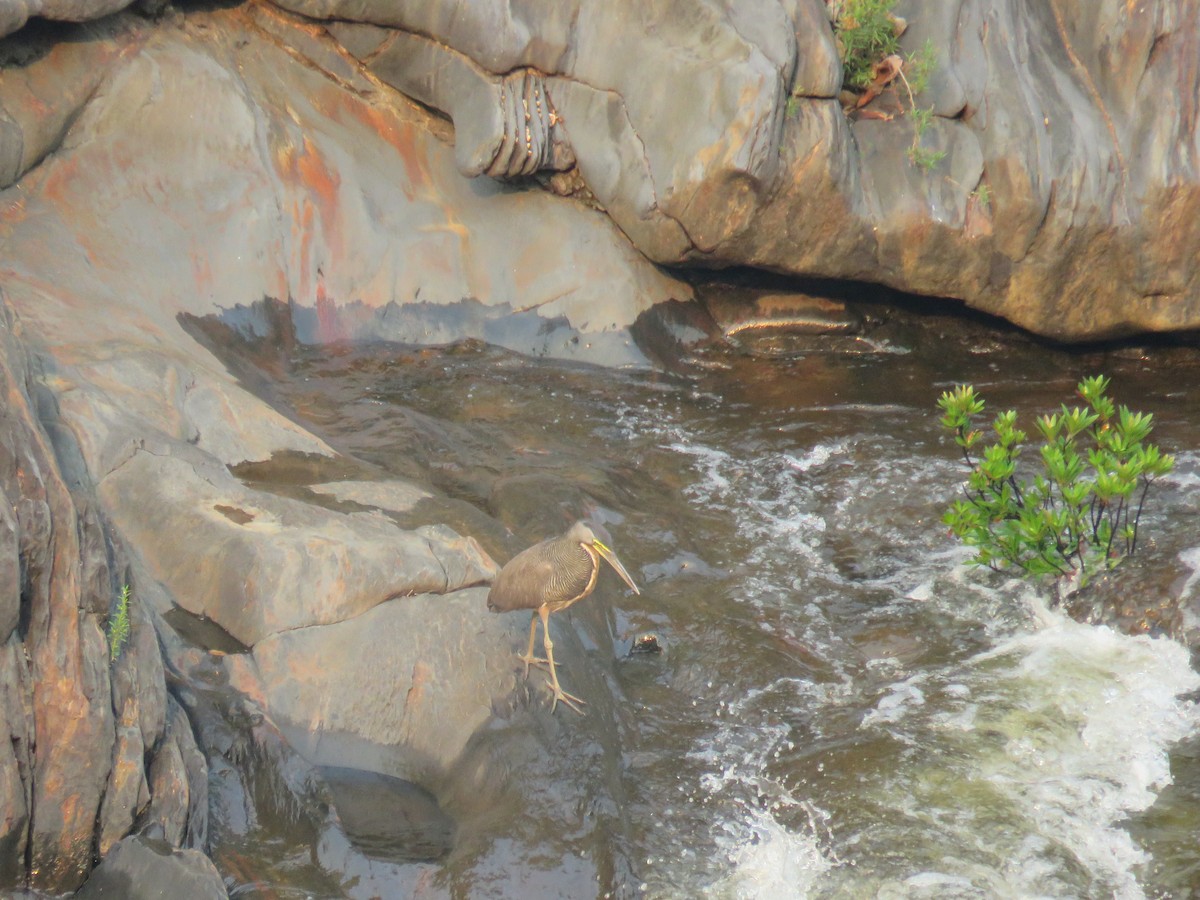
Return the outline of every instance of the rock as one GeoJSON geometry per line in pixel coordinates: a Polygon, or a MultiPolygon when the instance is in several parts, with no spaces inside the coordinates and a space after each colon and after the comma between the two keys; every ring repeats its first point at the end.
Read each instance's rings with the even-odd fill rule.
{"type": "MultiPolygon", "coordinates": [[[[503,75],[491,75],[464,56],[449,50],[442,44],[416,34],[397,33],[383,45],[371,51],[370,70],[387,83],[431,107],[446,110],[455,124],[455,153],[459,171],[468,176],[486,175],[501,178],[527,176],[544,169],[565,170],[575,161],[547,93],[545,76],[536,69],[523,67],[503,75]]],[[[342,25],[333,31],[340,38],[361,47],[355,33],[365,27],[375,32],[374,26],[342,25]]]]}
{"type": "Polygon", "coordinates": [[[170,731],[155,753],[150,763],[149,777],[152,800],[146,815],[146,828],[151,829],[172,847],[182,846],[186,832],[189,803],[189,780],[178,737],[170,731]]]}
{"type": "Polygon", "coordinates": [[[101,857],[106,856],[114,845],[131,832],[135,819],[151,798],[144,765],[145,748],[140,728],[127,721],[132,715],[125,715],[118,726],[113,753],[112,770],[100,812],[98,849],[101,857]]]}
{"type": "MultiPolygon", "coordinates": [[[[370,72],[368,76],[314,31],[253,5],[229,31],[250,23],[256,34],[289,46],[364,98],[378,93],[378,79],[446,112],[456,122],[455,157],[459,171],[507,178],[574,167],[565,179],[612,218],[645,255],[660,263],[755,266],[798,275],[869,281],[927,295],[955,297],[1045,335],[1069,340],[1111,337],[1142,330],[1182,330],[1200,325],[1199,227],[1200,190],[1191,118],[1159,98],[1196,96],[1199,77],[1189,65],[1200,41],[1180,0],[1138,4],[1070,2],[1043,9],[1020,4],[904,2],[902,51],[915,54],[928,40],[938,56],[928,88],[910,101],[899,85],[849,119],[836,99],[841,75],[826,10],[818,0],[725,4],[685,18],[669,3],[536,2],[514,11],[507,2],[402,4],[373,0],[280,0],[289,10],[332,21],[329,29],[370,72]],[[927,171],[907,158],[914,139],[911,103],[935,113],[921,146],[947,155],[927,171]]],[[[380,337],[435,341],[470,334],[528,352],[601,356],[642,362],[620,338],[576,342],[583,305],[564,312],[572,327],[538,331],[558,310],[527,298],[528,284],[472,283],[463,269],[435,267],[443,277],[417,285],[409,255],[368,230],[338,249],[381,256],[382,266],[336,265],[317,252],[302,266],[232,267],[263,287],[261,295],[295,298],[307,339],[380,337]]],[[[36,59],[0,89],[0,184],[18,178],[54,146],[105,68],[149,32],[107,20],[100,40],[82,42],[51,65],[36,59]],[[69,73],[65,90],[37,79],[61,69],[69,73]]],[[[303,127],[309,145],[287,138],[317,170],[294,169],[284,185],[323,177],[322,128],[303,127]]],[[[505,192],[482,180],[478,192],[441,193],[452,207],[480,208],[505,192]]],[[[664,282],[641,272],[633,291],[661,295],[664,282]]],[[[582,286],[604,277],[573,282],[588,307],[608,301],[582,286]]],[[[557,277],[570,269],[527,253],[541,271],[557,277]]],[[[318,90],[300,119],[334,105],[318,90]]],[[[422,259],[456,251],[426,237],[422,259]]],[[[223,116],[231,137],[244,132],[246,116],[223,116]]],[[[334,223],[323,213],[314,220],[318,246],[334,223]]],[[[277,97],[243,103],[251,119],[277,97]]],[[[264,261],[289,253],[287,240],[262,253],[264,261]]],[[[97,12],[78,0],[62,8],[79,15],[97,12]]],[[[397,185],[373,185],[364,196],[381,197],[397,185]]],[[[561,298],[573,292],[544,287],[531,292],[561,298]]],[[[441,126],[427,119],[420,128],[441,134],[441,126]]],[[[633,271],[627,259],[607,271],[633,271]]],[[[15,24],[35,7],[15,11],[15,24]]]]}
{"type": "MultiPolygon", "coordinates": [[[[108,774],[114,738],[106,641],[94,610],[107,608],[112,593],[95,596],[108,562],[88,550],[104,543],[94,532],[101,527],[96,517],[81,514],[59,472],[50,444],[23,388],[28,382],[25,358],[8,327],[0,338],[0,415],[6,437],[0,447],[0,486],[7,497],[14,498],[22,565],[20,651],[28,661],[28,677],[19,674],[6,709],[11,744],[16,748],[17,775],[28,791],[30,881],[40,890],[61,891],[76,888],[90,869],[95,824],[108,774]]],[[[5,765],[5,780],[15,786],[11,758],[5,765]]],[[[19,827],[21,810],[13,807],[8,820],[19,827]]],[[[48,410],[38,410],[44,419],[54,418],[48,410]]]]}
{"type": "Polygon", "coordinates": [[[100,495],[117,507],[141,512],[121,519],[126,537],[138,546],[153,576],[165,584],[186,610],[210,618],[243,644],[252,645],[272,633],[315,624],[327,624],[354,616],[402,592],[449,591],[487,579],[495,566],[475,544],[447,531],[404,532],[380,513],[340,513],[272,494],[251,490],[195,452],[182,449],[177,457],[140,453],[101,482],[100,495]],[[203,559],[196,559],[195,546],[207,547],[203,559]],[[195,543],[178,541],[179,533],[187,533],[195,543]]]}
{"type": "Polygon", "coordinates": [[[132,4],[135,0],[11,0],[0,7],[0,36],[9,34],[23,27],[30,17],[38,16],[43,18],[71,22],[83,22],[107,16],[132,4]]]}
{"type": "Polygon", "coordinates": [[[209,807],[208,766],[204,755],[197,744],[190,721],[181,706],[172,699],[172,720],[177,723],[177,733],[181,756],[187,776],[188,791],[187,827],[180,846],[190,849],[207,850],[209,830],[209,807]]]}
{"type": "MultiPolygon", "coordinates": [[[[0,42],[0,59],[6,63],[4,79],[0,79],[0,188],[7,187],[40,162],[62,142],[68,128],[106,75],[110,66],[119,58],[118,45],[110,38],[124,30],[121,24],[110,21],[73,29],[76,39],[63,41],[64,32],[24,34],[19,38],[0,42]]],[[[0,35],[14,29],[4,13],[35,8],[39,0],[19,1],[0,8],[0,35]]]]}
{"type": "Polygon", "coordinates": [[[902,51],[913,55],[929,42],[938,57],[927,89],[910,101],[900,83],[850,121],[836,100],[842,76],[826,11],[817,0],[769,4],[732,3],[683,18],[670,3],[529,3],[516,13],[499,0],[444,15],[453,4],[411,6],[347,0],[280,0],[305,15],[369,23],[369,40],[342,22],[333,30],[381,79],[454,117],[462,172],[510,175],[495,159],[510,155],[551,170],[537,115],[525,136],[520,115],[505,114],[503,79],[529,65],[544,73],[552,116],[556,159],[574,157],[587,191],[646,255],[658,262],[753,266],[799,275],[870,281],[925,295],[949,296],[1057,339],[1095,339],[1145,330],[1179,330],[1200,325],[1199,226],[1200,189],[1193,121],[1160,98],[1197,96],[1200,77],[1187,63],[1200,51],[1200,36],[1178,0],[1138,4],[1072,2],[1035,10],[1019,3],[903,3],[902,51]],[[926,169],[912,162],[913,104],[933,111],[934,123],[918,143],[946,157],[926,169]],[[381,25],[399,36],[380,40],[381,25]]]}
{"type": "Polygon", "coordinates": [[[749,297],[734,299],[728,293],[707,298],[704,305],[728,338],[743,333],[787,332],[805,334],[829,334],[861,331],[862,319],[850,312],[845,303],[828,298],[800,293],[785,294],[766,292],[749,297]]]}
{"type": "Polygon", "coordinates": [[[21,883],[26,877],[25,862],[32,797],[33,712],[29,702],[30,690],[28,668],[19,642],[10,640],[0,646],[0,886],[21,883]]]}
{"type": "Polygon", "coordinates": [[[128,610],[130,631],[126,644],[114,664],[112,675],[114,712],[118,713],[121,726],[138,726],[143,747],[156,747],[163,736],[166,726],[167,693],[163,659],[150,614],[150,598],[155,589],[148,578],[135,578],[128,572],[123,583],[137,585],[136,591],[131,588],[128,610]]]}
{"type": "Polygon", "coordinates": [[[105,858],[75,896],[84,900],[168,900],[172,898],[187,898],[191,900],[222,900],[228,896],[223,880],[212,862],[199,851],[174,849],[161,841],[139,836],[130,836],[119,842],[105,858]]]}
{"type": "Polygon", "coordinates": [[[18,624],[20,611],[20,581],[21,577],[19,551],[18,523],[13,512],[16,506],[15,499],[11,500],[0,495],[0,644],[6,643],[18,624]]]}
{"type": "Polygon", "coordinates": [[[322,767],[321,775],[329,786],[339,819],[352,843],[366,855],[398,862],[437,860],[450,852],[454,843],[454,822],[441,809],[433,796],[415,784],[375,773],[341,767],[322,767]]]}
{"type": "Polygon", "coordinates": [[[842,66],[827,11],[829,7],[821,0],[796,0],[784,5],[794,26],[797,49],[797,65],[791,92],[793,96],[830,99],[837,97],[842,85],[842,66]]]}
{"type": "Polygon", "coordinates": [[[529,622],[490,614],[485,606],[486,589],[471,589],[444,595],[421,594],[392,600],[345,622],[280,632],[255,644],[254,661],[263,686],[265,709],[307,759],[319,764],[352,766],[409,780],[435,790],[475,735],[485,728],[495,707],[507,705],[515,685],[512,651],[529,622]]]}

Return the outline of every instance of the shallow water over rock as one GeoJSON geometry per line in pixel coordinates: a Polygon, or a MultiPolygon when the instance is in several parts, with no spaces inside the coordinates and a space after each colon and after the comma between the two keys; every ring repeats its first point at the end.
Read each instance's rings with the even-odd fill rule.
{"type": "MultiPolygon", "coordinates": [[[[980,325],[882,312],[862,334],[778,334],[683,355],[673,373],[604,369],[529,359],[473,342],[440,349],[385,346],[299,350],[275,373],[274,402],[345,455],[335,464],[282,459],[238,472],[256,485],[324,504],[374,504],[406,527],[446,522],[501,560],[586,514],[604,523],[643,594],[634,597],[607,573],[593,596],[552,620],[565,689],[598,679],[613,703],[542,720],[541,749],[554,764],[535,770],[510,755],[509,781],[484,810],[463,797],[430,797],[440,840],[437,861],[391,862],[396,890],[430,896],[862,897],[1175,896],[1200,888],[1199,715],[1187,698],[1200,688],[1188,651],[1199,587],[1200,353],[1182,345],[1064,352],[980,325]],[[1012,406],[1028,417],[1069,401],[1080,376],[1109,373],[1116,400],[1156,414],[1156,441],[1179,457],[1176,469],[1150,495],[1140,558],[1074,605],[1085,624],[1047,607],[1043,595],[1010,579],[970,568],[939,519],[963,475],[955,448],[938,433],[934,404],[941,390],[974,382],[995,410],[1012,406]],[[404,478],[412,487],[384,504],[358,484],[404,478]],[[632,652],[647,633],[659,652],[632,652]]],[[[361,896],[361,873],[335,870],[336,852],[304,852],[302,839],[275,837],[264,824],[249,844],[272,872],[255,887],[243,878],[237,897],[295,890],[361,896]]],[[[548,705],[542,674],[533,672],[516,704],[548,705]]],[[[499,746],[518,753],[523,738],[499,746]]]]}

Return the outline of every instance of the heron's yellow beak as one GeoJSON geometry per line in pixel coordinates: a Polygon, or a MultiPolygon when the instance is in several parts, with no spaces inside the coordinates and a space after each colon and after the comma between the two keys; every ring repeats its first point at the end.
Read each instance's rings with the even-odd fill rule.
{"type": "Polygon", "coordinates": [[[592,546],[614,569],[617,573],[634,592],[636,594],[640,594],[640,591],[627,571],[616,555],[614,551],[597,538],[593,538],[592,546]]]}

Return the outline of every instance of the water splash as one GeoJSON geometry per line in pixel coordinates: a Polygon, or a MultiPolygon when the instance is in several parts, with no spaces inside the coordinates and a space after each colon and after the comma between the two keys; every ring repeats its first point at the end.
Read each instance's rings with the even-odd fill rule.
{"type": "Polygon", "coordinates": [[[1200,687],[1200,677],[1191,669],[1186,649],[1171,640],[1126,636],[1104,627],[1082,625],[1040,605],[1036,630],[1015,634],[958,665],[933,674],[922,673],[895,685],[863,719],[863,729],[882,729],[903,744],[921,747],[921,755],[905,760],[877,791],[877,801],[903,813],[893,825],[914,835],[937,833],[942,844],[940,866],[916,872],[875,873],[878,879],[894,888],[911,880],[961,879],[993,896],[1072,897],[1097,894],[1129,899],[1144,897],[1136,872],[1149,858],[1121,825],[1128,815],[1146,809],[1170,780],[1168,748],[1200,725],[1196,705],[1179,697],[1200,687]]]}
{"type": "Polygon", "coordinates": [[[690,800],[705,806],[714,822],[712,840],[727,870],[709,883],[705,895],[717,897],[1071,897],[1101,895],[1131,900],[1145,896],[1137,875],[1149,858],[1122,826],[1127,817],[1149,807],[1170,778],[1168,748],[1200,727],[1196,707],[1179,697],[1200,687],[1184,647],[1169,640],[1126,636],[1106,628],[1079,624],[1050,609],[1015,581],[986,585],[966,576],[959,548],[930,552],[919,535],[902,532],[879,514],[891,497],[920,494],[945,475],[937,462],[891,458],[872,463],[852,441],[838,440],[796,450],[747,454],[707,446],[677,433],[667,448],[690,460],[698,479],[686,490],[694,502],[729,514],[748,549],[738,598],[773,612],[770,630],[792,630],[836,663],[830,685],[783,678],[728,705],[720,725],[688,757],[704,769],[690,800]],[[823,812],[848,800],[831,796],[820,783],[800,783],[771,761],[789,753],[796,731],[779,719],[820,723],[836,708],[860,708],[860,740],[878,760],[864,768],[862,795],[849,802],[874,810],[875,822],[823,812]],[[899,660],[871,659],[855,667],[844,626],[830,620],[823,606],[866,591],[883,596],[862,617],[919,632],[924,616],[950,645],[911,674],[899,660]],[[853,525],[857,540],[876,540],[898,563],[848,575],[831,562],[825,544],[853,525]],[[825,498],[821,475],[840,468],[836,487],[825,498]],[[888,671],[902,680],[879,684],[888,671]],[[969,638],[956,647],[956,631],[969,638]]]}

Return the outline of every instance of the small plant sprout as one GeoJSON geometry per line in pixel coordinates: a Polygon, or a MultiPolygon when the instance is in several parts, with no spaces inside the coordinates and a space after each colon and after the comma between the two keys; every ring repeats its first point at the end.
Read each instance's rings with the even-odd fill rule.
{"type": "Polygon", "coordinates": [[[984,433],[974,425],[986,405],[970,384],[943,393],[937,404],[942,413],[940,425],[952,435],[969,470],[962,496],[947,510],[942,521],[976,554],[971,562],[997,570],[1013,567],[1028,576],[1077,577],[1081,587],[1093,573],[1113,567],[1136,550],[1143,507],[1152,482],[1172,470],[1175,459],[1148,441],[1152,428],[1152,416],[1116,406],[1106,393],[1110,379],[1097,375],[1080,381],[1077,390],[1083,404],[1040,416],[1033,425],[1042,442],[1036,463],[1040,469],[1030,480],[1020,477],[1017,464],[1029,434],[1017,427],[1016,410],[998,413],[991,426],[992,443],[984,444],[984,433]]]}
{"type": "Polygon", "coordinates": [[[927,149],[921,146],[921,140],[932,122],[933,108],[923,109],[914,107],[910,112],[910,116],[913,120],[914,132],[913,142],[907,150],[907,155],[910,161],[916,166],[923,169],[927,172],[933,169],[945,156],[945,151],[935,151],[927,149]]]}
{"type": "Polygon", "coordinates": [[[931,40],[927,38],[920,50],[906,56],[905,64],[903,70],[910,95],[910,102],[916,107],[912,96],[923,92],[928,88],[929,80],[937,65],[937,57],[935,48],[931,40]]]}
{"type": "Polygon", "coordinates": [[[992,191],[988,184],[981,182],[970,195],[978,204],[981,208],[990,209],[992,200],[992,191]]]}
{"type": "Polygon", "coordinates": [[[130,587],[127,583],[122,588],[117,600],[115,609],[110,616],[108,623],[108,641],[110,649],[110,659],[115,662],[119,657],[122,650],[129,637],[130,629],[129,611],[128,606],[130,598],[130,587]]]}

